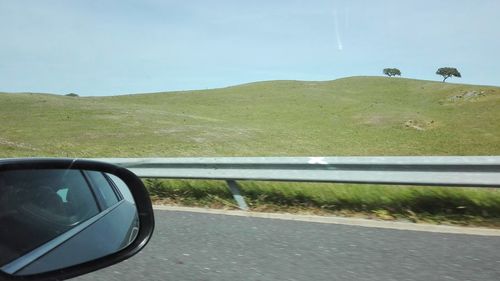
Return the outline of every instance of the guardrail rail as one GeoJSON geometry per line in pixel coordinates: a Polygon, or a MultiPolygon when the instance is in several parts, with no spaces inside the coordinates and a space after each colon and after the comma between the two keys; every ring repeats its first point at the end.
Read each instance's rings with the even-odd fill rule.
{"type": "Polygon", "coordinates": [[[221,180],[226,181],[240,209],[247,210],[248,206],[242,197],[236,181],[246,180],[259,181],[331,182],[338,183],[383,184],[410,185],[484,187],[500,187],[500,156],[440,156],[418,157],[403,157],[394,156],[390,157],[214,157],[192,158],[94,158],[93,160],[109,162],[129,169],[141,178],[196,179],[221,180]]]}

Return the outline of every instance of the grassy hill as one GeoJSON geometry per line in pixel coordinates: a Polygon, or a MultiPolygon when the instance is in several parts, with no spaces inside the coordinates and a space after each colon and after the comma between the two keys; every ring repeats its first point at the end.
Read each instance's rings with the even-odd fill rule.
{"type": "Polygon", "coordinates": [[[104,97],[72,97],[43,94],[0,94],[0,157],[37,156],[106,157],[234,156],[389,155],[500,155],[500,87],[465,85],[398,78],[368,77],[351,77],[325,82],[281,81],[258,82],[220,89],[104,97]]]}
{"type": "MultiPolygon", "coordinates": [[[[455,84],[396,78],[368,77],[352,77],[327,82],[273,81],[253,83],[220,89],[107,97],[71,97],[46,94],[0,94],[0,157],[39,156],[88,157],[250,156],[423,155],[500,155],[500,87],[455,84]]],[[[322,214],[353,215],[385,219],[402,218],[413,221],[449,222],[500,227],[500,194],[498,190],[489,189],[379,186],[369,185],[241,182],[241,187],[252,210],[271,211],[281,210],[322,214]]],[[[162,203],[233,208],[232,197],[224,182],[202,181],[174,181],[146,180],[152,199],[162,203]]]]}

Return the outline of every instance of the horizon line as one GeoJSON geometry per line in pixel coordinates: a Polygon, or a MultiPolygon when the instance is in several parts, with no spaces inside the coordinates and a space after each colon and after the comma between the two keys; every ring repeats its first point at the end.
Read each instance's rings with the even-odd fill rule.
{"type": "Polygon", "coordinates": [[[464,85],[486,87],[500,87],[500,85],[491,85],[477,84],[453,82],[443,82],[439,80],[434,80],[422,79],[406,77],[389,77],[385,75],[356,75],[354,76],[347,76],[333,79],[329,80],[308,80],[286,79],[275,79],[255,81],[247,82],[225,86],[210,88],[189,89],[183,90],[169,90],[149,92],[123,93],[104,95],[87,95],[81,94],[74,92],[63,93],[37,92],[26,91],[18,92],[0,91],[0,94],[30,94],[47,95],[66,96],[69,94],[76,94],[80,97],[106,97],[125,96],[136,95],[151,94],[174,93],[201,91],[225,89],[229,88],[242,86],[259,83],[276,82],[283,82],[287,81],[292,82],[321,82],[319,83],[331,82],[344,79],[357,78],[378,78],[395,79],[416,80],[420,81],[440,83],[445,84],[464,85]]]}

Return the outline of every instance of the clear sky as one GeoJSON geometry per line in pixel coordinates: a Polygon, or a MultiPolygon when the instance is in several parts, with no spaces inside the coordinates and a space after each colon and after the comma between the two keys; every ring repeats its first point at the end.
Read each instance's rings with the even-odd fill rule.
{"type": "Polygon", "coordinates": [[[438,67],[448,66],[457,67],[462,74],[463,79],[451,78],[447,81],[500,86],[500,0],[427,0],[411,1],[393,0],[364,1],[264,0],[188,0],[178,1],[156,0],[32,0],[0,0],[0,92],[46,92],[64,94],[72,92],[82,95],[108,95],[162,91],[215,88],[249,82],[280,79],[307,80],[331,80],[347,76],[364,75],[381,75],[384,67],[397,67],[402,71],[403,77],[434,80],[441,80],[435,73],[438,67]]]}

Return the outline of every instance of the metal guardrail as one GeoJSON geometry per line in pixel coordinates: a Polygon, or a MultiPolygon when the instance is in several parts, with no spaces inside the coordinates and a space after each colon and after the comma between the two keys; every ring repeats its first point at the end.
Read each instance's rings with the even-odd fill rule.
{"type": "Polygon", "coordinates": [[[98,158],[93,160],[109,162],[129,169],[141,178],[198,179],[225,180],[230,188],[241,209],[248,209],[235,181],[240,180],[267,181],[329,182],[348,183],[414,185],[460,186],[483,187],[500,187],[500,156],[475,156],[471,157],[441,156],[432,156],[428,157],[238,157],[174,158],[98,158]]]}

